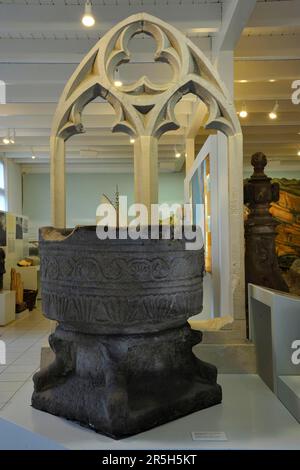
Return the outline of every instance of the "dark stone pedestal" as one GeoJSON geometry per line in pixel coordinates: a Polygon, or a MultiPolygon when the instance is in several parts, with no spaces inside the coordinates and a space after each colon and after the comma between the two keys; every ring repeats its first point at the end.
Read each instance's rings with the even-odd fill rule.
{"type": "Polygon", "coordinates": [[[271,179],[264,173],[264,169],[267,164],[267,157],[262,153],[255,153],[251,159],[251,163],[254,168],[253,174],[244,186],[244,201],[248,206],[250,213],[245,224],[245,266],[246,288],[246,304],[248,300],[247,293],[247,287],[249,283],[270,288],[281,291],[288,292],[288,287],[282,276],[278,262],[276,252],[275,239],[277,234],[276,229],[278,223],[273,217],[269,211],[271,203],[279,200],[279,187],[278,183],[272,183],[271,179]]]}
{"type": "Polygon", "coordinates": [[[36,408],[75,421],[116,439],[138,433],[198,410],[220,403],[222,394],[220,386],[216,382],[217,371],[215,367],[199,361],[192,352],[192,347],[201,341],[201,333],[191,330],[186,319],[202,311],[204,254],[203,249],[185,250],[185,240],[167,239],[149,240],[98,240],[95,227],[81,227],[72,232],[46,229],[41,232],[40,246],[41,258],[41,278],[43,310],[48,318],[56,320],[59,324],[49,341],[56,357],[54,362],[34,376],[35,388],[31,404],[36,408]]]}
{"type": "Polygon", "coordinates": [[[50,338],[50,344],[56,355],[55,363],[34,375],[35,391],[32,398],[32,403],[35,408],[76,421],[98,432],[117,439],[141,432],[198,410],[212,406],[221,402],[222,396],[221,387],[216,384],[217,371],[215,367],[198,360],[192,352],[192,347],[201,340],[201,333],[192,330],[188,325],[159,333],[136,335],[112,335],[106,336],[82,334],[64,331],[60,326],[50,338]]]}

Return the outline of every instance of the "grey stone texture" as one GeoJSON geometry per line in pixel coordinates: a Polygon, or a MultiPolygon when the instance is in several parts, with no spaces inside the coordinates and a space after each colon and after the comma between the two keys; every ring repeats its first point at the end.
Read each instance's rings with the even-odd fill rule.
{"type": "Polygon", "coordinates": [[[48,340],[56,359],[34,376],[34,391],[31,402],[35,408],[76,421],[99,432],[114,438],[121,438],[138,433],[198,410],[220,403],[222,398],[221,387],[216,383],[217,371],[215,367],[196,358],[192,351],[193,347],[201,341],[202,333],[191,329],[187,322],[187,318],[202,311],[202,282],[204,261],[203,250],[185,251],[185,240],[166,239],[152,240],[98,240],[95,227],[80,227],[72,231],[55,231],[61,235],[56,238],[52,229],[42,230],[40,240],[42,300],[45,316],[58,322],[58,326],[48,340]]]}

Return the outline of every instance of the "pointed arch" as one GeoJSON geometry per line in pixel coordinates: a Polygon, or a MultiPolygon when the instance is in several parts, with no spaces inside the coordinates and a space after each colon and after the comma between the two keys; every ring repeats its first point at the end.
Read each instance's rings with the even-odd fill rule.
{"type": "Polygon", "coordinates": [[[52,219],[53,225],[57,227],[65,227],[65,141],[74,134],[85,132],[81,119],[82,110],[92,100],[99,96],[107,100],[116,111],[116,120],[112,130],[134,136],[135,196],[137,202],[142,202],[148,206],[155,202],[158,196],[157,183],[157,140],[164,133],[179,127],[175,117],[175,106],[184,94],[192,93],[205,102],[209,111],[209,117],[206,123],[206,128],[219,130],[227,136],[229,167],[229,205],[228,209],[230,220],[230,248],[231,270],[230,288],[232,292],[234,316],[245,324],[243,265],[243,214],[242,185],[243,169],[242,136],[241,128],[231,96],[213,65],[191,40],[171,25],[151,15],[140,13],[121,21],[103,36],[80,63],[65,86],[55,113],[51,133],[51,173],[52,219]],[[136,82],[119,87],[114,86],[114,72],[119,65],[130,61],[130,53],[128,45],[131,38],[140,33],[151,35],[156,43],[155,61],[168,63],[173,73],[172,79],[166,83],[153,83],[148,77],[142,76],[136,82]]]}

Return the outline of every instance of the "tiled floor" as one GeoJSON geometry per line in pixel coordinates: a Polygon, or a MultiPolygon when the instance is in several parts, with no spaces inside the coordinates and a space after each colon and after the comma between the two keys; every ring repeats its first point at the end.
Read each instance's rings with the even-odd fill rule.
{"type": "Polygon", "coordinates": [[[90,449],[166,449],[170,448],[201,449],[299,449],[300,437],[300,426],[276,397],[257,375],[219,375],[218,379],[223,389],[223,402],[219,405],[193,414],[154,429],[121,441],[116,441],[83,428],[77,424],[31,408],[31,397],[33,390],[32,375],[39,368],[41,346],[45,345],[51,328],[51,323],[43,317],[40,310],[36,309],[26,317],[0,330],[1,339],[7,343],[7,365],[0,367],[0,434],[7,439],[0,438],[0,448],[47,448],[90,449]],[[206,434],[211,433],[225,433],[226,439],[222,441],[195,440],[194,433],[206,434]]]}
{"type": "Polygon", "coordinates": [[[39,367],[40,359],[41,346],[46,344],[50,329],[50,322],[42,316],[41,311],[39,307],[22,318],[4,327],[0,327],[0,339],[6,343],[6,365],[0,365],[0,409],[9,402],[18,390],[23,386],[26,381],[31,380],[32,376],[39,367]]]}

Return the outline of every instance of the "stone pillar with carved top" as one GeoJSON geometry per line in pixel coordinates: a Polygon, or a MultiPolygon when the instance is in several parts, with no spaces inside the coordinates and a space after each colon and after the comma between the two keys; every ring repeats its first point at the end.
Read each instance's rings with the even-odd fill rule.
{"type": "Polygon", "coordinates": [[[281,291],[288,292],[288,287],[282,276],[277,259],[275,243],[277,222],[270,212],[270,204],[279,200],[279,183],[272,183],[271,179],[265,174],[264,170],[267,164],[267,158],[263,153],[259,152],[252,156],[251,161],[254,171],[251,177],[244,186],[244,201],[250,209],[250,213],[245,223],[245,260],[246,286],[249,283],[271,288],[281,291]]]}

